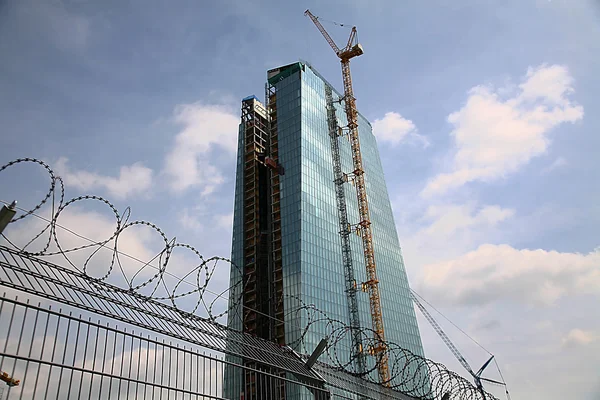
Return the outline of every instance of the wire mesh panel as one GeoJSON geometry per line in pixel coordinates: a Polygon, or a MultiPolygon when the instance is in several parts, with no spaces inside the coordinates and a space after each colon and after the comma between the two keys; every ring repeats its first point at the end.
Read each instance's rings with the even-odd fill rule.
{"type": "MultiPolygon", "coordinates": [[[[17,386],[3,388],[10,399],[223,399],[223,376],[226,363],[222,354],[206,352],[195,346],[187,346],[141,331],[136,331],[104,321],[84,317],[21,302],[17,300],[2,298],[0,302],[0,370],[19,382],[17,386]]],[[[257,389],[244,399],[280,399],[278,388],[286,385],[299,386],[313,393],[316,399],[327,399],[329,395],[326,390],[285,379],[262,370],[252,370],[230,364],[230,367],[243,369],[247,380],[255,385],[257,389]]]]}
{"type": "Polygon", "coordinates": [[[4,298],[0,310],[0,368],[13,376],[27,376],[27,383],[9,390],[19,392],[18,398],[66,398],[72,395],[73,387],[88,388],[88,396],[124,396],[128,398],[223,398],[248,400],[252,390],[239,390],[224,394],[222,388],[227,382],[227,370],[241,370],[246,383],[266,388],[258,391],[264,399],[293,399],[292,393],[303,393],[310,397],[329,396],[325,388],[340,398],[375,398],[406,399],[402,394],[319,363],[311,370],[307,369],[303,358],[286,348],[181,311],[163,303],[91,278],[85,275],[19,252],[0,246],[0,284],[22,297],[41,298],[68,310],[51,310],[4,298]],[[201,364],[215,362],[207,377],[188,375],[194,371],[187,358],[202,357],[201,364]],[[47,392],[38,382],[43,378],[52,392],[47,392]],[[149,358],[146,363],[136,364],[136,356],[149,358]],[[194,390],[194,384],[205,384],[200,393],[194,390]],[[65,389],[63,383],[72,380],[71,389],[65,389]],[[254,361],[253,365],[244,365],[243,359],[254,361]],[[35,386],[35,392],[28,393],[30,385],[35,386]],[[39,377],[32,380],[30,369],[39,377]],[[72,314],[87,313],[85,318],[72,314]],[[272,390],[271,385],[285,390],[272,390]],[[277,392],[285,395],[270,394],[277,392]]]}
{"type": "Polygon", "coordinates": [[[310,379],[315,379],[314,374],[307,370],[302,362],[289,354],[279,345],[244,333],[231,330],[224,326],[182,311],[176,308],[148,298],[131,291],[122,289],[100,281],[92,279],[85,275],[0,246],[0,283],[5,286],[39,296],[80,309],[92,312],[174,338],[212,350],[237,355],[254,361],[258,364],[272,365],[277,368],[291,371],[295,374],[310,379]]]}
{"type": "Polygon", "coordinates": [[[291,349],[224,326],[131,291],[120,288],[29,255],[0,246],[0,285],[22,297],[43,299],[69,311],[47,309],[8,299],[0,300],[0,371],[23,382],[18,386],[5,388],[10,399],[102,398],[150,398],[162,399],[223,398],[245,400],[251,398],[292,400],[299,398],[398,399],[422,398],[432,400],[447,392],[455,399],[483,399],[474,386],[441,365],[413,355],[403,361],[402,376],[410,387],[425,388],[427,392],[401,389],[404,393],[361,378],[339,367],[317,362],[311,370],[305,366],[308,354],[296,354],[291,349]],[[227,371],[240,371],[229,376],[244,376],[244,384],[232,383],[241,389],[223,393],[223,386],[230,384],[227,371]],[[428,371],[424,378],[410,373],[424,368],[428,371]]]}

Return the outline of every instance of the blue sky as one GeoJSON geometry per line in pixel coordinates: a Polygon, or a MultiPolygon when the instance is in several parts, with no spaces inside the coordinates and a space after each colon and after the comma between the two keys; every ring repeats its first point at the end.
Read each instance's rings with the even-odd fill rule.
{"type": "MultiPolygon", "coordinates": [[[[65,180],[68,196],[91,192],[111,199],[120,210],[132,205],[134,219],[154,220],[170,236],[192,244],[206,255],[229,255],[236,138],[240,99],[252,93],[262,99],[266,70],[299,59],[307,60],[332,83],[341,89],[340,65],[312,23],[302,15],[306,7],[323,18],[356,25],[366,53],[351,64],[358,109],[374,124],[407,268],[414,287],[497,356],[514,398],[597,399],[600,394],[600,313],[596,306],[600,290],[600,260],[598,230],[600,222],[599,114],[600,4],[594,0],[427,1],[357,0],[289,2],[261,1],[160,1],[0,0],[0,119],[3,129],[0,164],[19,157],[37,157],[48,161],[65,180]]],[[[33,205],[46,186],[45,178],[34,168],[22,167],[1,175],[0,200],[18,199],[23,206],[33,205]]],[[[81,205],[61,222],[90,236],[106,234],[110,213],[81,205]]],[[[424,321],[420,321],[427,355],[459,371],[460,367],[424,321]]],[[[448,326],[448,332],[475,367],[485,361],[485,353],[448,326]]],[[[144,235],[132,235],[122,249],[141,256],[152,253],[153,240],[144,235]]],[[[331,24],[324,25],[340,43],[349,32],[331,24]]]]}

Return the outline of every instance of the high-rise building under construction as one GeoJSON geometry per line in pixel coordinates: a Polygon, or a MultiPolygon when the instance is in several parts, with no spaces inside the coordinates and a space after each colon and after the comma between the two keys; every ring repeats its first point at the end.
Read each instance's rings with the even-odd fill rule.
{"type": "MultiPolygon", "coordinates": [[[[353,185],[353,163],[351,147],[346,134],[347,123],[343,97],[307,62],[298,62],[268,71],[265,105],[253,95],[242,100],[242,118],[239,130],[233,230],[230,306],[228,325],[292,347],[301,352],[312,352],[324,335],[318,324],[310,326],[312,318],[305,305],[312,305],[330,318],[352,327],[372,328],[369,295],[363,291],[367,277],[359,226],[360,222],[357,198],[353,185]]],[[[420,355],[424,355],[377,144],[369,120],[358,114],[358,128],[370,215],[381,305],[385,330],[385,340],[420,355]]],[[[241,398],[237,393],[251,390],[241,376],[225,378],[226,398],[241,398]]],[[[348,343],[344,348],[347,354],[337,354],[338,358],[350,360],[352,352],[364,352],[360,357],[354,357],[354,363],[371,363],[368,349],[348,343]]]]}

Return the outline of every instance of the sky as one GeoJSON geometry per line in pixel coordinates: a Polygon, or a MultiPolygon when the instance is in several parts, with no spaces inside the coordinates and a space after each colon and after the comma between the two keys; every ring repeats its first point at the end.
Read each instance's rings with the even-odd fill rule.
{"type": "MultiPolygon", "coordinates": [[[[413,288],[496,357],[513,399],[600,399],[600,257],[600,159],[596,156],[600,147],[600,77],[600,3],[596,0],[466,0],[446,1],[342,0],[292,2],[175,0],[171,1],[0,0],[0,127],[2,131],[0,165],[22,156],[44,159],[65,181],[67,198],[91,193],[109,199],[121,213],[131,205],[131,220],[154,221],[169,239],[191,244],[204,256],[229,256],[230,249],[237,132],[241,98],[254,94],[263,99],[266,70],[303,58],[341,90],[340,63],[303,11],[308,8],[323,19],[356,25],[365,54],[351,63],[358,108],[372,123],[378,141],[407,270],[413,288]]],[[[18,200],[22,207],[31,208],[45,195],[49,180],[38,167],[22,165],[0,172],[0,201],[18,200]]],[[[91,238],[107,238],[114,229],[114,213],[96,203],[80,201],[64,212],[59,223],[91,238]]],[[[162,238],[147,228],[135,226],[119,245],[122,251],[149,260],[162,238]]],[[[426,355],[463,374],[462,368],[424,319],[419,319],[426,355]]],[[[476,371],[487,358],[487,353],[434,312],[436,317],[476,371]]],[[[348,29],[323,21],[337,42],[347,40],[348,29]]],[[[186,275],[195,263],[172,262],[174,274],[186,275]]],[[[214,271],[217,282],[228,282],[228,265],[222,265],[214,271]]],[[[35,223],[24,221],[13,228],[16,235],[29,231],[35,223]]],[[[193,259],[194,253],[181,254],[179,261],[193,259]]],[[[489,376],[498,380],[498,372],[490,370],[489,376]]]]}

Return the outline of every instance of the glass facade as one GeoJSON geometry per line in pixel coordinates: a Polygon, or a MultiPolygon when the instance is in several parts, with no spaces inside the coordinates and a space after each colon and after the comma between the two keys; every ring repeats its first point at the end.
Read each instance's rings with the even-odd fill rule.
{"type": "MultiPolygon", "coordinates": [[[[346,292],[339,220],[335,189],[331,139],[329,133],[325,86],[330,85],[308,63],[302,62],[279,68],[276,74],[270,74],[269,83],[276,88],[277,123],[279,162],[285,169],[285,174],[280,176],[284,306],[286,342],[301,352],[310,354],[327,331],[326,323],[316,323],[305,333],[305,328],[312,318],[306,310],[297,311],[302,304],[315,306],[330,318],[349,325],[350,317],[346,292]]],[[[359,114],[359,132],[371,218],[375,253],[386,339],[419,355],[423,355],[422,346],[383,171],[375,138],[370,123],[359,114]]],[[[241,155],[238,154],[232,254],[233,262],[242,266],[241,248],[242,232],[241,167],[241,155]]],[[[361,238],[353,233],[350,237],[354,274],[358,285],[367,280],[361,238]]],[[[351,183],[346,183],[344,189],[349,223],[353,224],[359,221],[356,192],[351,183]]],[[[357,295],[360,324],[364,327],[371,328],[371,320],[368,294],[358,290],[357,295]]],[[[344,136],[338,139],[342,171],[349,172],[353,170],[350,144],[344,136]]],[[[342,127],[347,124],[340,93],[332,91],[338,126],[342,127]]],[[[348,343],[340,343],[339,359],[349,358],[351,345],[348,338],[348,343]]],[[[241,326],[234,315],[230,313],[230,327],[241,326]]],[[[232,270],[232,284],[241,277],[232,270]]]]}
{"type": "MultiPolygon", "coordinates": [[[[244,132],[243,125],[240,123],[238,135],[238,147],[236,169],[233,227],[232,234],[232,255],[231,253],[232,267],[230,273],[230,286],[228,314],[228,327],[237,331],[242,331],[243,306],[239,300],[242,296],[243,286],[242,282],[243,278],[241,269],[243,265],[243,167],[244,145],[244,132]]],[[[243,378],[242,374],[238,368],[232,368],[226,365],[224,373],[223,390],[223,397],[230,399],[239,399],[243,389],[243,378]]],[[[239,365],[243,361],[238,357],[234,357],[227,354],[226,361],[239,365]]]]}

